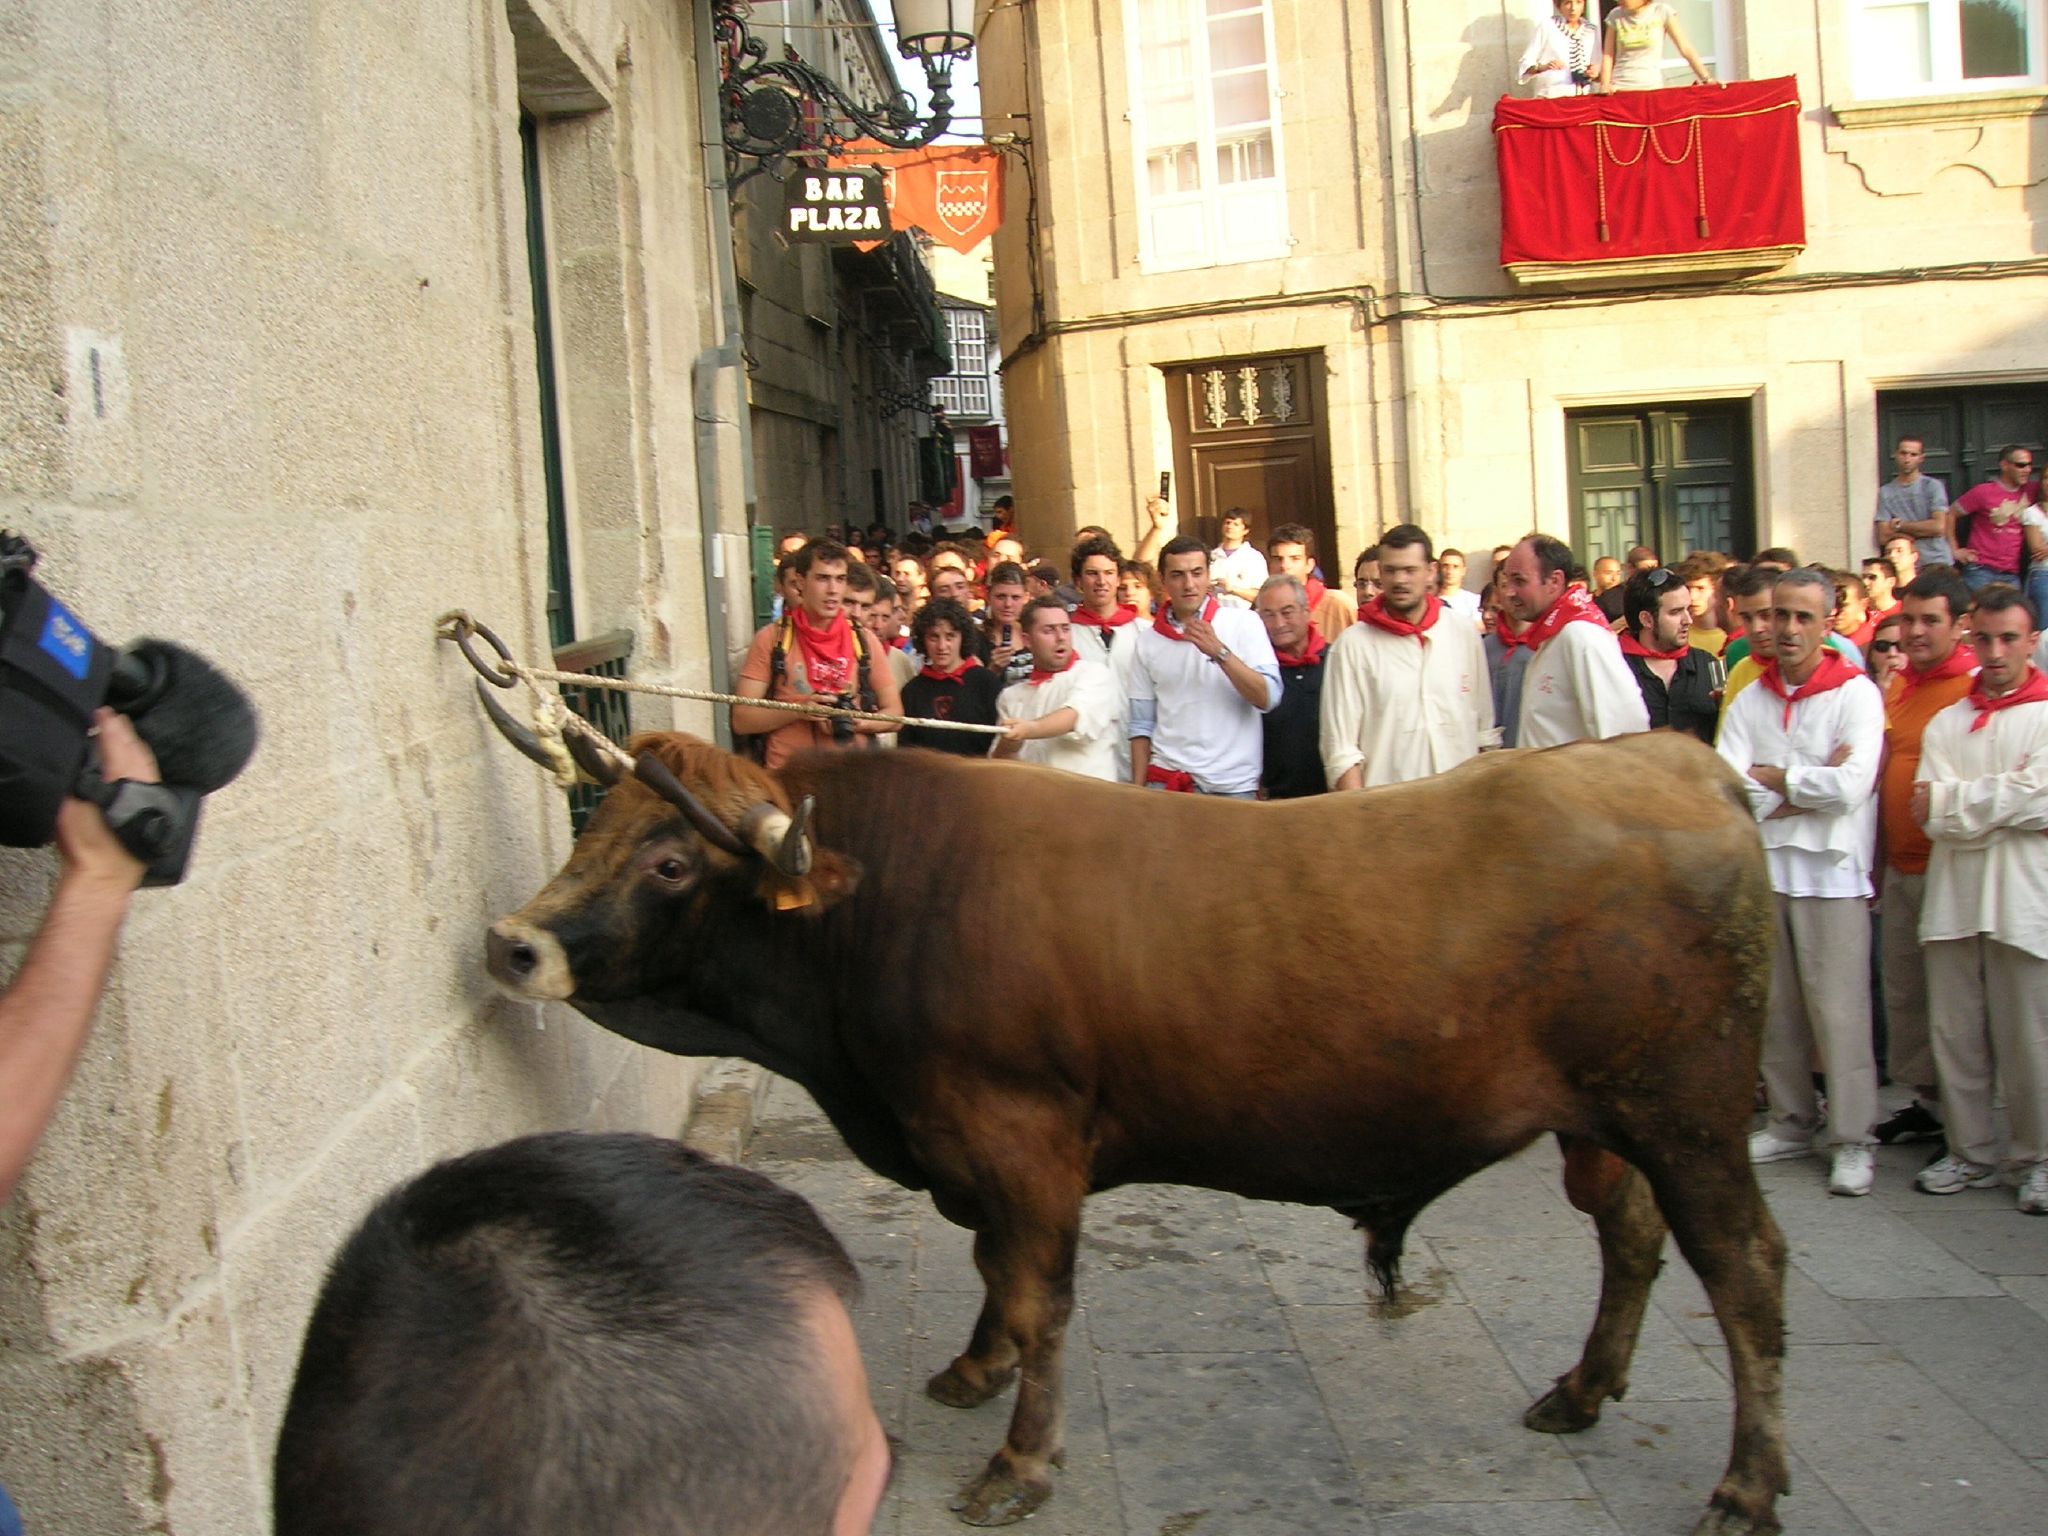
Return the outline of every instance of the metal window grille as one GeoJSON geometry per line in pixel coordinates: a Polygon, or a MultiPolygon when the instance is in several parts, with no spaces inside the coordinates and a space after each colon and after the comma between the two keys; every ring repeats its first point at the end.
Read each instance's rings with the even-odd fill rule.
{"type": "MultiPolygon", "coordinates": [[[[553,651],[554,670],[623,679],[636,642],[632,630],[619,629],[562,646],[553,651]]],[[[563,699],[576,714],[622,745],[632,734],[629,694],[613,690],[579,688],[563,684],[563,699]]],[[[580,833],[606,791],[596,785],[578,784],[567,793],[573,831],[580,833]]]]}

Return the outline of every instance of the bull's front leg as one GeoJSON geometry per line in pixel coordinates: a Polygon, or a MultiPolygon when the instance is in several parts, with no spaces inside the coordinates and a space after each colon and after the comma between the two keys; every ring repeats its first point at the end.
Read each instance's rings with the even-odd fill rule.
{"type": "Polygon", "coordinates": [[[930,1382],[928,1390],[941,1401],[967,1406],[993,1396],[1015,1371],[1019,1389],[1007,1439],[981,1474],[968,1483],[951,1505],[965,1523],[986,1526],[1014,1523],[1038,1507],[1052,1492],[1051,1470],[1062,1460],[1062,1384],[1064,1337],[1073,1302],[1073,1278],[1084,1186],[1077,1180],[1048,1178],[1041,1168],[1029,1190],[1006,1190],[1007,1199],[985,1198],[986,1224],[976,1238],[975,1256],[988,1292],[969,1350],[930,1382]]]}

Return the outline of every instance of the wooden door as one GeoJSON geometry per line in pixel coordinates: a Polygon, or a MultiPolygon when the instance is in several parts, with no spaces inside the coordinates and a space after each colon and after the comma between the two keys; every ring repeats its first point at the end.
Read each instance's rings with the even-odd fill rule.
{"type": "Polygon", "coordinates": [[[1183,530],[1197,535],[1212,547],[1219,542],[1222,513],[1240,507],[1250,516],[1250,543],[1262,551],[1273,528],[1288,523],[1306,524],[1315,534],[1319,564],[1335,586],[1345,570],[1336,543],[1321,353],[1223,359],[1166,369],[1175,459],[1174,497],[1183,530]]]}
{"type": "Polygon", "coordinates": [[[1568,413],[1568,465],[1574,551],[1586,566],[1607,555],[1621,560],[1632,546],[1647,545],[1669,566],[1693,550],[1719,550],[1742,558],[1753,552],[1756,527],[1747,402],[1710,402],[1639,408],[1619,407],[1568,413]]]}
{"type": "Polygon", "coordinates": [[[2048,384],[2035,383],[1936,390],[1901,390],[1878,393],[1879,422],[1880,484],[1895,475],[1892,453],[1900,436],[1918,436],[1924,443],[1923,473],[1943,482],[1951,500],[1996,475],[1999,451],[2014,443],[2038,452],[2048,445],[2048,384]]]}

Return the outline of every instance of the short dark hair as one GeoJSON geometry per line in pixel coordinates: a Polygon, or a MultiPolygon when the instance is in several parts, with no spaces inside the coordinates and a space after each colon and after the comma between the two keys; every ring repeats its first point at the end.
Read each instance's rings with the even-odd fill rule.
{"type": "Polygon", "coordinates": [[[1886,556],[1880,554],[1864,557],[1859,563],[1860,568],[1874,565],[1880,567],[1896,583],[1898,572],[1895,562],[1886,556]]]}
{"type": "Polygon", "coordinates": [[[1028,634],[1035,611],[1055,610],[1064,618],[1071,618],[1071,611],[1058,598],[1050,595],[1042,595],[1028,600],[1021,612],[1018,623],[1028,634]]]}
{"type": "Polygon", "coordinates": [[[1847,602],[1851,593],[1867,605],[1869,601],[1868,587],[1860,575],[1843,570],[1829,571],[1835,591],[1838,607],[1847,602]]]}
{"type": "Polygon", "coordinates": [[[1362,549],[1355,558],[1353,566],[1353,574],[1355,579],[1360,568],[1367,564],[1378,564],[1380,557],[1381,549],[1377,542],[1362,549]]]}
{"type": "Polygon", "coordinates": [[[1207,545],[1199,538],[1186,534],[1181,534],[1167,541],[1158,552],[1158,567],[1163,574],[1168,558],[1197,552],[1206,558],[1210,555],[1207,545]]]}
{"type": "Polygon", "coordinates": [[[878,578],[872,567],[862,560],[853,560],[848,563],[847,576],[847,585],[849,590],[859,593],[875,593],[877,586],[878,578]]]}
{"type": "MultiPolygon", "coordinates": [[[[2031,450],[2025,444],[2017,443],[2011,443],[2001,447],[1998,457],[1998,462],[2002,464],[2018,453],[2025,452],[2032,456],[2031,450]]],[[[1980,589],[1978,605],[1982,606],[1982,591],[1986,591],[1990,588],[1980,589]]]]}
{"type": "Polygon", "coordinates": [[[1531,532],[1521,541],[1530,545],[1542,576],[1546,579],[1551,575],[1563,574],[1568,580],[1576,562],[1572,549],[1561,540],[1539,532],[1531,532]]]}
{"type": "MultiPolygon", "coordinates": [[[[1418,525],[1404,523],[1382,533],[1374,552],[1376,556],[1379,549],[1393,548],[1398,549],[1421,547],[1425,561],[1436,559],[1431,536],[1418,525]]],[[[1455,553],[1446,549],[1445,554],[1455,553]]]]}
{"type": "Polygon", "coordinates": [[[1937,598],[1945,599],[1949,621],[1953,622],[1961,618],[1971,606],[1972,595],[1969,587],[1955,567],[1944,564],[1927,567],[1902,589],[1901,599],[1931,600],[1937,598]]]}
{"type": "Polygon", "coordinates": [[[852,565],[853,559],[845,545],[830,539],[815,539],[806,544],[789,557],[791,569],[801,576],[808,576],[819,561],[852,565]]]}
{"type": "Polygon", "coordinates": [[[1073,538],[1073,543],[1078,544],[1089,539],[1097,537],[1107,539],[1112,538],[1108,530],[1100,525],[1084,525],[1074,531],[1073,538]]]}
{"type": "Polygon", "coordinates": [[[1782,565],[1788,570],[1800,568],[1800,562],[1795,552],[1788,547],[1770,547],[1756,553],[1750,564],[1771,564],[1782,565]]]}
{"type": "MultiPolygon", "coordinates": [[[[1447,547],[1437,552],[1436,558],[1439,559],[1455,557],[1461,560],[1465,559],[1465,555],[1460,549],[1453,547],[1447,547]]],[[[1388,540],[1386,535],[1382,535],[1381,543],[1385,544],[1388,540]]]]}
{"type": "Polygon", "coordinates": [[[985,584],[989,588],[1004,585],[1027,586],[1027,575],[1023,566],[1013,561],[1005,561],[995,565],[988,573],[985,584]]]}
{"type": "Polygon", "coordinates": [[[1776,571],[1747,564],[1739,564],[1730,567],[1722,576],[1720,585],[1724,597],[1731,603],[1755,596],[1770,589],[1775,583],[1776,571]]]}
{"type": "Polygon", "coordinates": [[[2018,587],[2008,583],[1993,583],[1976,591],[1972,612],[1989,613],[2020,609],[2026,613],[2029,631],[2040,629],[2040,616],[2031,599],[2018,587]]]}
{"type": "Polygon", "coordinates": [[[1654,615],[1667,591],[1684,590],[1685,582],[1678,572],[1662,566],[1634,571],[1623,586],[1623,615],[1626,633],[1639,637],[1642,617],[1647,614],[1654,615]]]}
{"type": "Polygon", "coordinates": [[[1924,449],[1925,441],[1921,435],[1916,433],[1904,433],[1895,439],[1894,447],[1895,451],[1909,442],[1919,443],[1924,449]]]}
{"type": "Polygon", "coordinates": [[[1249,527],[1251,520],[1250,514],[1243,507],[1233,506],[1224,510],[1221,515],[1220,521],[1237,520],[1243,522],[1249,527]]]}
{"type": "Polygon", "coordinates": [[[1318,557],[1314,532],[1302,523],[1286,523],[1274,528],[1266,542],[1266,551],[1270,558],[1277,544],[1295,544],[1301,546],[1306,556],[1312,561],[1318,557]]]}
{"type": "Polygon", "coordinates": [[[1120,569],[1122,562],[1121,550],[1107,534],[1099,534],[1081,540],[1074,545],[1070,560],[1070,576],[1078,582],[1087,559],[1104,556],[1120,569]]]}
{"type": "Polygon", "coordinates": [[[950,625],[961,638],[964,646],[971,647],[978,630],[967,608],[957,600],[949,598],[932,598],[919,608],[911,622],[913,643],[922,652],[925,648],[925,642],[931,628],[942,622],[950,625]]]}
{"type": "Polygon", "coordinates": [[[1124,559],[1119,562],[1119,580],[1127,576],[1135,575],[1144,582],[1156,605],[1163,593],[1163,588],[1158,571],[1150,562],[1134,559],[1124,559]]]}
{"type": "Polygon", "coordinates": [[[819,1368],[811,1309],[824,1297],[851,1304],[860,1290],[854,1264],[806,1200],[760,1175],[648,1135],[555,1133],[522,1138],[437,1164],[384,1198],[340,1249],[309,1321],[274,1460],[274,1511],[277,1536],[321,1536],[366,1530],[489,1530],[496,1536],[636,1536],[687,1524],[700,1531],[819,1531],[828,1529],[857,1451],[819,1368]]]}

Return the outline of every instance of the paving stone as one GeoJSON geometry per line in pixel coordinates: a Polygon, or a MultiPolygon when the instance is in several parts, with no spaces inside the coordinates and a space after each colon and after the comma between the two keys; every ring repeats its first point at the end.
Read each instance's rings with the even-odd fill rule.
{"type": "Polygon", "coordinates": [[[1518,1422],[1529,1397],[1472,1308],[1450,1300],[1417,1305],[1402,1316],[1387,1316],[1370,1306],[1306,1306],[1287,1309],[1288,1320],[1367,1496],[1377,1504],[1573,1499],[1590,1491],[1559,1438],[1530,1432],[1518,1422]]]}
{"type": "MultiPolygon", "coordinates": [[[[1788,1342],[1802,1344],[1875,1343],[1876,1337],[1848,1306],[1831,1296],[1801,1269],[1788,1263],[1785,1278],[1785,1318],[1788,1342]]],[[[1652,1302],[1674,1322],[1683,1335],[1717,1361],[1724,1347],[1723,1336],[1700,1280],[1672,1243],[1667,1241],[1664,1270],[1652,1290],[1652,1302]]]]}
{"type": "Polygon", "coordinates": [[[1856,1303],[1848,1304],[1881,1337],[2022,1457],[2048,1457],[2048,1420],[2040,1414],[2041,1383],[2048,1380],[2048,1323],[2018,1300],[2003,1297],[1856,1303]]]}
{"type": "Polygon", "coordinates": [[[1546,1136],[1525,1152],[1483,1171],[1439,1198],[1417,1216],[1412,1230],[1426,1237],[1487,1237],[1503,1235],[1566,1238],[1592,1234],[1591,1220],[1571,1206],[1561,1186],[1561,1159],[1554,1153],[1555,1140],[1546,1136]]]}
{"type": "Polygon", "coordinates": [[[1370,1535],[1373,1527],[1342,1445],[1327,1418],[1306,1364],[1292,1353],[1104,1356],[1102,1374],[1123,1516],[1129,1530],[1231,1536],[1370,1535]]]}
{"type": "Polygon", "coordinates": [[[1442,1503],[1378,1509],[1374,1514],[1378,1536],[1630,1536],[1595,1498],[1558,1502],[1470,1503],[1442,1503]]]}
{"type": "Polygon", "coordinates": [[[1890,1346],[1835,1345],[1789,1349],[1785,1368],[1788,1439],[1800,1456],[1874,1536],[1925,1536],[1936,1532],[2036,1533],[2048,1528],[2048,1482],[2027,1460],[2015,1455],[1890,1346]]]}
{"type": "Polygon", "coordinates": [[[1993,1276],[2025,1275],[2048,1276],[2048,1222],[2020,1213],[2012,1204],[2012,1191],[2003,1189],[1965,1192],[1959,1197],[1921,1197],[1920,1207],[1904,1215],[1912,1226],[1971,1267],[1993,1276]],[[1971,1195],[1989,1196],[1988,1201],[1971,1202],[1974,1209],[1951,1203],[1971,1195]]]}
{"type": "Polygon", "coordinates": [[[1213,1353],[1287,1349],[1290,1342],[1252,1244],[1237,1222],[1235,1201],[1208,1191],[1166,1191],[1156,1186],[1099,1197],[1085,1213],[1081,1248],[1090,1265],[1081,1283],[1098,1347],[1110,1353],[1213,1353]]]}
{"type": "MultiPolygon", "coordinates": [[[[1579,1467],[1599,1495],[1615,1522],[1631,1536],[1687,1536],[1698,1522],[1725,1469],[1732,1439],[1733,1408],[1699,1402],[1637,1403],[1632,1396],[1627,1404],[1607,1404],[1599,1425],[1567,1438],[1579,1467]]],[[[1866,1536],[1856,1518],[1800,1460],[1795,1440],[1789,1465],[1794,1493],[1778,1506],[1786,1528],[1800,1536],[1866,1536]]]]}
{"type": "Polygon", "coordinates": [[[1998,1295],[1998,1285],[1883,1205],[1871,1199],[1844,1199],[1826,1194],[1824,1170],[1811,1182],[1789,1180],[1782,1173],[1790,1164],[1774,1164],[1759,1171],[1775,1176],[1766,1181],[1766,1195],[1787,1239],[1791,1261],[1833,1296],[1843,1299],[1898,1299],[1918,1297],[1998,1295]]]}
{"type": "Polygon", "coordinates": [[[1348,1217],[1329,1209],[1241,1199],[1236,1202],[1237,1219],[1249,1237],[1269,1288],[1283,1304],[1360,1304],[1373,1299],[1374,1288],[1365,1268],[1363,1236],[1348,1217]]]}
{"type": "Polygon", "coordinates": [[[2048,1320],[2048,1277],[2034,1276],[2007,1276],[2001,1278],[2001,1285],[2006,1292],[2019,1300],[2038,1316],[2048,1320]]]}
{"type": "MultiPolygon", "coordinates": [[[[1434,1246],[1532,1396],[1545,1390],[1577,1361],[1597,1310],[1600,1280],[1597,1243],[1589,1232],[1575,1239],[1443,1239],[1434,1246]]],[[[1630,1374],[1631,1400],[1726,1399],[1728,1383],[1663,1312],[1653,1304],[1646,1314],[1630,1374]]]]}

